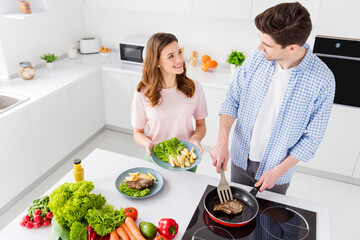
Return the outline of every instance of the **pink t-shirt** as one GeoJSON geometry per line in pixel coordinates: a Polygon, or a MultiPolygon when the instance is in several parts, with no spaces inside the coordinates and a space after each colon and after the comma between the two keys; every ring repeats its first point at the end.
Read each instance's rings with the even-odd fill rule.
{"type": "Polygon", "coordinates": [[[131,120],[133,128],[140,129],[145,129],[146,123],[148,126],[148,137],[156,144],[166,139],[176,137],[181,140],[189,141],[194,132],[193,119],[200,120],[205,118],[208,114],[205,96],[202,88],[199,82],[195,81],[195,91],[193,97],[189,98],[177,89],[177,86],[167,89],[162,89],[160,93],[162,97],[159,102],[155,107],[151,107],[147,97],[143,93],[135,92],[132,104],[131,113],[131,120]]]}

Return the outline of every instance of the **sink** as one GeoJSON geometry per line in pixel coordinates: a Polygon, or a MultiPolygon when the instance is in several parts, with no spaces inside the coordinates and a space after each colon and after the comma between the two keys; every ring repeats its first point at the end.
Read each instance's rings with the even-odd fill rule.
{"type": "Polygon", "coordinates": [[[30,99],[29,98],[29,97],[19,95],[6,92],[0,92],[0,114],[22,103],[30,99]]]}

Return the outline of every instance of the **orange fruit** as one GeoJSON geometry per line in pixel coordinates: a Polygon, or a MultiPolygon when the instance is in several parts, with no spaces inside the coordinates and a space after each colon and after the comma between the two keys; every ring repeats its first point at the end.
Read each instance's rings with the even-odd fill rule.
{"type": "Polygon", "coordinates": [[[201,69],[206,72],[207,71],[210,69],[205,65],[207,64],[203,63],[201,66],[201,69]]]}
{"type": "Polygon", "coordinates": [[[209,68],[216,68],[218,64],[217,63],[215,60],[210,60],[206,61],[205,65],[209,68]]]}
{"type": "Polygon", "coordinates": [[[203,55],[201,59],[203,63],[205,63],[209,60],[211,59],[209,55],[203,55]]]}

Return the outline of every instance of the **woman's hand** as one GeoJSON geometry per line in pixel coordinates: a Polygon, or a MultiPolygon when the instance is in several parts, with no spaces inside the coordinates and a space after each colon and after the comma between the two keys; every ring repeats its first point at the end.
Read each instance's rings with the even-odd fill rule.
{"type": "Polygon", "coordinates": [[[147,154],[150,156],[151,156],[151,151],[156,144],[154,142],[150,141],[148,142],[147,142],[145,147],[146,149],[147,154]]]}
{"type": "Polygon", "coordinates": [[[200,151],[203,155],[203,149],[201,145],[200,141],[196,140],[192,140],[191,138],[190,142],[199,148],[200,151]]]}

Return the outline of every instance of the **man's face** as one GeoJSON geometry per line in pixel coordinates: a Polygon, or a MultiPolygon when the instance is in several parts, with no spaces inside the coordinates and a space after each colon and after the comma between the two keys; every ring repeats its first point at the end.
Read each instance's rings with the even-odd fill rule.
{"type": "Polygon", "coordinates": [[[258,46],[258,50],[259,50],[263,51],[266,59],[270,61],[273,60],[284,60],[289,54],[289,50],[290,46],[283,48],[279,44],[275,43],[275,42],[271,36],[265,33],[260,32],[259,36],[261,41],[259,45],[258,46]]]}

